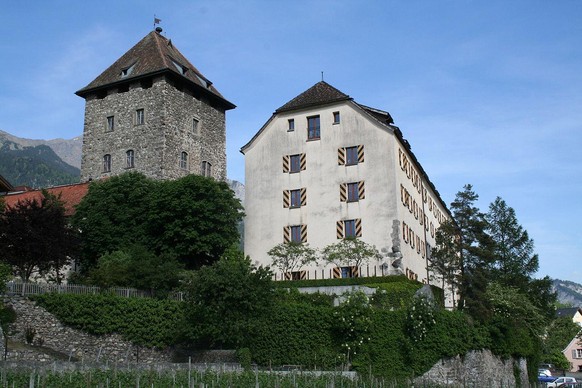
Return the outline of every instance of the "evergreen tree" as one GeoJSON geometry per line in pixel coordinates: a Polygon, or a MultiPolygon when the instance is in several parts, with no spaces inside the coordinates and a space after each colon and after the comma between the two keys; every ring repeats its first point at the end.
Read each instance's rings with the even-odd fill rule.
{"type": "Polygon", "coordinates": [[[466,309],[475,319],[484,320],[491,314],[485,294],[490,273],[491,259],[490,254],[491,240],[485,232],[487,223],[483,215],[474,203],[478,200],[478,196],[473,190],[472,185],[466,184],[462,191],[458,192],[455,199],[451,204],[451,209],[458,233],[459,279],[460,293],[459,308],[466,309]]]}
{"type": "Polygon", "coordinates": [[[459,233],[453,220],[447,220],[441,224],[436,233],[435,239],[436,243],[429,255],[429,270],[431,274],[431,280],[441,282],[443,291],[450,287],[452,297],[455,301],[457,291],[459,286],[460,264],[460,258],[459,233]]]}

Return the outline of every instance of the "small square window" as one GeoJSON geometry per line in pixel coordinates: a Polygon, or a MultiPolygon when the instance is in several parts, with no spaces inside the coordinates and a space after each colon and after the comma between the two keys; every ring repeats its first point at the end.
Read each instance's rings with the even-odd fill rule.
{"type": "Polygon", "coordinates": [[[291,235],[291,242],[298,243],[302,243],[301,234],[301,225],[295,225],[297,226],[292,226],[290,227],[291,235]]]}
{"type": "Polygon", "coordinates": [[[145,118],[144,109],[137,109],[136,112],[136,125],[143,125],[145,122],[145,118]]]}
{"type": "Polygon", "coordinates": [[[308,122],[308,140],[316,140],[320,139],[320,116],[318,115],[316,116],[309,117],[307,118],[308,122]]]}
{"type": "Polygon", "coordinates": [[[113,131],[115,126],[115,123],[114,116],[108,116],[107,119],[107,130],[109,131],[113,131]]]}
{"type": "Polygon", "coordinates": [[[359,201],[359,185],[356,181],[355,183],[348,183],[347,185],[348,199],[347,197],[348,202],[355,202],[359,201]]]}
{"type": "Polygon", "coordinates": [[[291,190],[290,192],[290,196],[291,202],[290,207],[293,208],[301,207],[301,190],[297,189],[298,190],[291,190]]]}
{"type": "Polygon", "coordinates": [[[293,173],[300,172],[301,168],[300,159],[300,155],[298,154],[296,155],[291,155],[290,158],[290,172],[293,173]]]}
{"type": "Polygon", "coordinates": [[[358,147],[354,146],[355,147],[346,147],[346,165],[354,165],[358,164],[358,147]]]}
{"type": "Polygon", "coordinates": [[[339,111],[337,112],[333,112],[333,124],[339,124],[340,122],[340,113],[339,111]]]}
{"type": "Polygon", "coordinates": [[[341,277],[344,278],[351,278],[352,276],[352,271],[351,267],[345,266],[343,267],[341,267],[341,277]]]}
{"type": "Polygon", "coordinates": [[[357,236],[356,233],[356,229],[355,220],[346,220],[345,222],[344,220],[345,233],[345,237],[348,238],[354,238],[357,236]]]}
{"type": "Polygon", "coordinates": [[[294,131],[295,127],[294,123],[294,119],[288,119],[288,131],[294,131]]]}

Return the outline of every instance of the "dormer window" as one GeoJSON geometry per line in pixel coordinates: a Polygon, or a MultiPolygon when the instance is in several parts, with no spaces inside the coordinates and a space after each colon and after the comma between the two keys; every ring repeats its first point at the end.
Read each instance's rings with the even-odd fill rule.
{"type": "Polygon", "coordinates": [[[188,69],[184,66],[173,60],[172,61],[173,64],[180,74],[184,75],[187,71],[188,69]]]}
{"type": "Polygon", "coordinates": [[[120,76],[123,78],[129,76],[132,72],[135,66],[135,63],[127,67],[123,68],[122,68],[120,76]]]}

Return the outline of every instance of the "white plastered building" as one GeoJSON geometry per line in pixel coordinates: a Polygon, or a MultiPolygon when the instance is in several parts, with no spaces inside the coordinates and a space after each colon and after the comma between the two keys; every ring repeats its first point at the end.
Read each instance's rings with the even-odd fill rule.
{"type": "MultiPolygon", "coordinates": [[[[427,254],[435,243],[435,231],[450,214],[435,188],[411,151],[410,146],[388,112],[361,105],[348,96],[325,82],[321,81],[276,110],[266,123],[241,150],[245,157],[245,253],[262,265],[268,265],[272,262],[267,252],[276,245],[288,241],[307,242],[311,247],[321,249],[347,236],[355,236],[383,251],[383,258],[369,263],[359,268],[339,268],[322,262],[294,273],[293,278],[319,279],[347,276],[376,276],[401,274],[428,284],[427,254]]],[[[278,273],[277,279],[285,278],[285,274],[278,273]]]]}

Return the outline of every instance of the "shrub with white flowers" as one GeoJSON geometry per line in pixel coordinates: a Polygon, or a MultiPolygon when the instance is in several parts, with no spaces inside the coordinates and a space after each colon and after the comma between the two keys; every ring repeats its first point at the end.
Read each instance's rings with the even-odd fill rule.
{"type": "Polygon", "coordinates": [[[340,304],[334,313],[338,334],[341,339],[341,345],[348,362],[355,355],[359,353],[363,345],[370,340],[371,313],[371,307],[367,296],[362,291],[356,291],[343,294],[344,299],[340,304]]]}
{"type": "Polygon", "coordinates": [[[424,340],[426,337],[430,328],[436,324],[435,313],[435,306],[429,299],[423,296],[420,296],[415,298],[409,307],[407,313],[406,329],[409,337],[413,342],[418,342],[424,340]]]}

